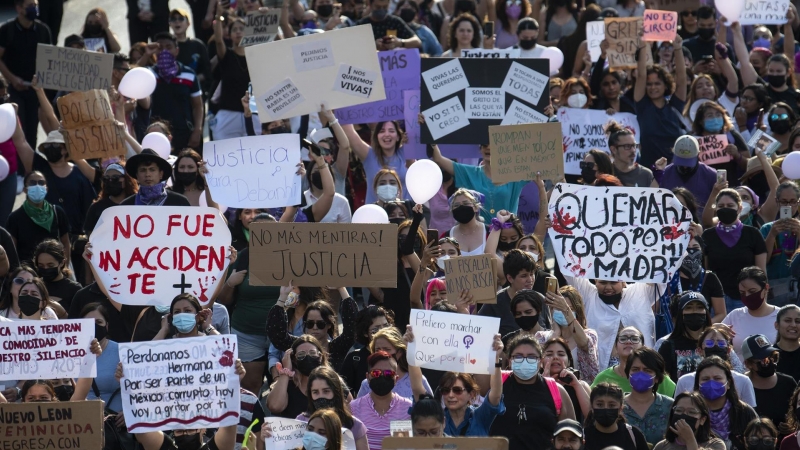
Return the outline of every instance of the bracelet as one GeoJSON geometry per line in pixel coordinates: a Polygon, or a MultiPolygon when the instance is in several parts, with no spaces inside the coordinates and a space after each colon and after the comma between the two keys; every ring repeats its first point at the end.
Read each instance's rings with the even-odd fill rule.
{"type": "Polygon", "coordinates": [[[282,375],[288,376],[289,377],[293,377],[295,374],[296,373],[292,370],[284,368],[279,371],[278,372],[279,376],[282,375]]]}
{"type": "Polygon", "coordinates": [[[328,122],[328,127],[339,124],[339,122],[337,118],[336,118],[332,121],[328,122]]]}
{"type": "Polygon", "coordinates": [[[498,218],[493,218],[491,224],[490,228],[490,232],[499,231],[502,229],[508,229],[513,227],[513,224],[511,222],[501,223],[498,218]]]}

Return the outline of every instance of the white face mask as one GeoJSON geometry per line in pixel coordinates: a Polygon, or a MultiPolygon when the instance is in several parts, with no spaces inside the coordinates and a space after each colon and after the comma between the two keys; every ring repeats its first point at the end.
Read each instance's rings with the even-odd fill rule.
{"type": "Polygon", "coordinates": [[[586,104],[588,100],[587,95],[580,93],[579,93],[568,96],[568,106],[574,108],[583,108],[586,104]]]}
{"type": "Polygon", "coordinates": [[[437,266],[443,270],[444,270],[444,261],[451,259],[449,255],[444,255],[442,256],[437,258],[437,266]]]}
{"type": "Polygon", "coordinates": [[[378,186],[376,191],[378,198],[382,201],[386,202],[394,200],[397,198],[398,189],[395,185],[382,185],[378,186]]]}
{"type": "Polygon", "coordinates": [[[742,205],[742,210],[740,214],[740,217],[744,217],[748,215],[751,211],[751,204],[748,202],[743,202],[742,205]]]}
{"type": "Polygon", "coordinates": [[[539,262],[539,254],[534,252],[526,252],[534,261],[539,262]]]}

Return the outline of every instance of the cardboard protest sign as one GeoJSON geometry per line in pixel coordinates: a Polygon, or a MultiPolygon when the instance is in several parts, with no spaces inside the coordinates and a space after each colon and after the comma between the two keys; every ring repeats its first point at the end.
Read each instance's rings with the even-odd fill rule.
{"type": "Polygon", "coordinates": [[[132,433],[179,429],[218,428],[239,423],[240,389],[239,377],[235,372],[235,362],[238,356],[236,335],[216,335],[210,336],[119,344],[119,359],[123,367],[124,377],[120,379],[120,391],[127,430],[132,433]]]}
{"type": "Polygon", "coordinates": [[[463,290],[469,290],[476,303],[485,303],[496,304],[496,272],[491,255],[482,254],[473,256],[453,257],[444,261],[445,281],[448,295],[457,298],[463,290]]]}
{"type": "Polygon", "coordinates": [[[95,89],[107,90],[111,85],[114,56],[110,54],[42,44],[38,44],[36,56],[36,72],[40,85],[45,89],[68,91],[85,91],[95,89]]]}
{"type": "Polygon", "coordinates": [[[383,450],[417,450],[436,449],[459,450],[508,450],[509,446],[508,438],[502,437],[487,437],[483,438],[473,437],[385,437],[382,442],[382,446],[383,450]]]}
{"type": "Polygon", "coordinates": [[[502,183],[524,180],[534,180],[539,172],[543,180],[560,180],[564,174],[563,143],[561,125],[553,122],[489,127],[490,142],[492,150],[491,155],[491,174],[493,182],[502,183]]]}
{"type": "MultiPolygon", "coordinates": [[[[638,51],[639,39],[639,32],[643,27],[643,17],[630,17],[628,18],[608,18],[604,19],[605,25],[605,37],[609,44],[607,52],[607,60],[610,68],[618,69],[637,68],[636,53],[638,51]]],[[[652,58],[648,55],[648,62],[652,58]]]]}
{"type": "Polygon", "coordinates": [[[506,49],[463,49],[461,56],[463,58],[503,58],[507,59],[519,57],[519,49],[508,48],[506,49]]]}
{"type": "Polygon", "coordinates": [[[0,355],[0,380],[22,380],[68,378],[84,378],[96,376],[96,356],[90,352],[91,342],[94,338],[94,319],[73,319],[73,320],[0,322],[0,347],[3,351],[0,355]]]}
{"type": "Polygon", "coordinates": [[[251,285],[286,286],[291,281],[295,286],[310,285],[356,285],[366,287],[396,287],[396,269],[397,227],[392,224],[275,223],[257,223],[250,226],[250,257],[249,276],[251,285]]]}
{"type": "Polygon", "coordinates": [[[204,305],[208,304],[219,283],[224,281],[223,274],[229,263],[230,230],[217,209],[206,207],[168,207],[118,206],[104,210],[90,238],[93,253],[90,261],[113,301],[130,305],[168,305],[174,297],[182,293],[191,293],[204,305]]]}
{"type": "Polygon", "coordinates": [[[754,25],[758,24],[773,25],[785,24],[787,21],[786,16],[791,0],[744,0],[744,7],[738,21],[743,25],[754,25]]]}
{"type": "Polygon", "coordinates": [[[605,23],[601,20],[596,21],[590,21],[586,23],[587,46],[592,62],[596,62],[599,58],[602,52],[600,46],[601,42],[605,39],[605,23]]]}
{"type": "Polygon", "coordinates": [[[62,120],[63,134],[69,155],[72,160],[104,158],[126,154],[124,131],[116,125],[115,117],[111,108],[107,91],[97,89],[83,92],[74,92],[58,98],[57,104],[62,120]]]}
{"type": "Polygon", "coordinates": [[[421,109],[425,122],[421,129],[421,141],[425,143],[452,144],[485,144],[489,142],[488,127],[493,125],[537,122],[549,103],[549,60],[543,59],[424,58],[421,62],[421,109]]]}
{"type": "Polygon", "coordinates": [[[678,13],[673,11],[652,10],[648,9],[644,11],[643,22],[644,33],[643,38],[646,41],[670,41],[674,39],[677,32],[678,25],[677,20],[678,13]]]}
{"type": "Polygon", "coordinates": [[[243,37],[239,45],[241,47],[245,47],[253,45],[272,42],[278,34],[278,30],[280,25],[281,9],[275,8],[264,11],[253,11],[248,13],[245,17],[245,28],[243,37]]]}
{"type": "Polygon", "coordinates": [[[614,281],[667,283],[678,270],[683,259],[690,237],[688,232],[692,218],[691,214],[669,190],[656,188],[600,187],[566,184],[562,183],[555,186],[549,204],[549,212],[553,224],[549,231],[561,272],[571,276],[614,281]]]}
{"type": "Polygon", "coordinates": [[[335,111],[337,119],[343,124],[362,123],[404,119],[403,92],[411,90],[419,90],[420,78],[420,55],[418,49],[399,49],[378,52],[386,98],[382,100],[344,108],[340,108],[335,111]]]}
{"type": "Polygon", "coordinates": [[[640,132],[639,125],[636,115],[629,113],[617,113],[609,116],[605,111],[561,107],[558,112],[559,123],[561,124],[563,139],[565,170],[566,174],[580,175],[580,164],[588,150],[597,149],[608,153],[609,151],[605,127],[612,120],[618,122],[624,127],[632,131],[636,142],[640,142],[640,132]]]}
{"type": "Polygon", "coordinates": [[[247,137],[210,141],[203,144],[203,157],[209,170],[206,179],[214,200],[227,206],[237,208],[276,208],[301,204],[302,186],[302,178],[296,172],[301,156],[299,134],[278,134],[247,137]]]}
{"type": "Polygon", "coordinates": [[[461,314],[425,310],[411,309],[409,324],[413,327],[414,341],[408,345],[407,360],[410,365],[434,370],[462,372],[477,374],[490,374],[494,369],[496,354],[492,349],[492,341],[499,330],[500,318],[479,316],[465,316],[461,314]]]}
{"type": "Polygon", "coordinates": [[[381,70],[371,26],[364,25],[246,47],[245,52],[260,120],[264,123],[318,112],[321,104],[332,110],[386,99],[383,80],[379,75],[381,70]],[[274,66],[277,60],[281,62],[281,70],[264,70],[264,68],[274,66]],[[362,74],[343,78],[341,74],[354,71],[362,74]],[[370,88],[365,97],[366,87],[370,88]]]}
{"type": "Polygon", "coordinates": [[[100,449],[104,447],[103,427],[104,413],[102,400],[92,401],[60,402],[4,403],[0,403],[0,449],[100,449]]]}
{"type": "MultiPolygon", "coordinates": [[[[272,416],[264,419],[264,424],[270,427],[272,431],[272,437],[265,437],[265,448],[272,450],[292,450],[303,447],[303,440],[307,427],[307,422],[291,419],[272,416]]],[[[355,450],[355,442],[351,431],[342,427],[343,436],[342,445],[343,450],[355,450]]]]}
{"type": "Polygon", "coordinates": [[[659,0],[656,4],[657,8],[662,10],[666,10],[680,12],[687,10],[696,10],[700,7],[701,1],[699,0],[659,0]]]}
{"type": "Polygon", "coordinates": [[[695,136],[699,144],[699,150],[698,159],[699,161],[708,165],[715,164],[721,164],[729,162],[732,158],[730,154],[724,151],[728,144],[727,134],[719,134],[721,135],[701,136],[695,136]]]}
{"type": "MultiPolygon", "coordinates": [[[[406,135],[407,139],[402,148],[406,159],[423,159],[427,158],[427,145],[421,142],[420,133],[420,125],[418,121],[418,116],[420,105],[420,91],[418,90],[408,90],[403,92],[404,104],[404,122],[406,135]]],[[[480,158],[480,146],[476,144],[471,145],[463,144],[444,144],[439,146],[440,150],[444,156],[452,158],[480,158]]]]}

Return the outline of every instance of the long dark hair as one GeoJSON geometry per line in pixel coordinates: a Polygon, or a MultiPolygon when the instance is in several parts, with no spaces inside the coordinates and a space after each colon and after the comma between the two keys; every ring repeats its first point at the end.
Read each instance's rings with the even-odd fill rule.
{"type": "MultiPolygon", "coordinates": [[[[187,293],[182,293],[175,297],[172,301],[170,305],[168,315],[169,324],[172,336],[177,335],[177,328],[172,324],[173,314],[174,307],[177,302],[184,300],[188,301],[192,306],[198,315],[202,309],[202,307],[198,299],[194,295],[187,293]]],[[[199,329],[200,328],[200,324],[196,322],[195,326],[199,329]]]]}
{"type": "MultiPolygon", "coordinates": [[[[711,430],[711,426],[709,410],[699,393],[695,392],[684,392],[674,397],[673,406],[684,398],[689,398],[692,402],[693,406],[700,411],[701,417],[705,417],[706,419],[695,432],[695,437],[698,444],[702,444],[706,442],[714,436],[711,430]]],[[[675,442],[677,435],[671,430],[671,426],[674,422],[674,409],[670,407],[670,412],[667,429],[666,428],[665,439],[670,442],[675,442]]]]}
{"type": "Polygon", "coordinates": [[[202,191],[206,189],[206,184],[205,180],[201,175],[199,171],[200,164],[203,160],[201,156],[195,150],[188,148],[180,151],[173,166],[173,175],[172,173],[173,184],[171,189],[175,192],[182,194],[185,192],[185,186],[177,181],[176,176],[181,159],[186,158],[192,159],[198,167],[197,176],[194,183],[197,190],[202,191]]]}
{"type": "MultiPolygon", "coordinates": [[[[480,36],[481,30],[480,24],[473,14],[463,13],[451,21],[448,32],[448,40],[451,51],[454,51],[458,46],[456,31],[461,22],[467,21],[473,29],[473,37],[470,43],[473,48],[480,48],[480,36]]],[[[460,57],[460,55],[452,55],[455,57],[460,57]]]]}
{"type": "MultiPolygon", "coordinates": [[[[60,241],[53,239],[46,239],[37,245],[34,251],[33,259],[38,269],[38,257],[42,254],[48,254],[56,260],[60,266],[65,263],[66,257],[63,245],[60,241]]],[[[71,273],[68,267],[64,266],[60,267],[60,272],[67,278],[71,273]]]]}
{"type": "Polygon", "coordinates": [[[332,339],[338,336],[338,331],[336,315],[332,308],[327,301],[315,301],[307,306],[303,316],[303,322],[308,321],[308,316],[311,311],[318,311],[324,321],[329,325],[328,334],[332,339]]]}
{"type": "Polygon", "coordinates": [[[370,143],[377,159],[380,167],[386,167],[387,165],[383,155],[382,148],[379,143],[378,136],[385,123],[389,122],[394,126],[398,137],[398,141],[395,147],[395,151],[401,156],[403,155],[400,152],[403,145],[406,141],[407,137],[400,125],[398,121],[383,121],[377,123],[374,129],[372,130],[370,143]]]}
{"type": "Polygon", "coordinates": [[[592,156],[599,172],[605,174],[613,175],[613,165],[609,156],[607,153],[597,149],[592,149],[586,152],[592,156]]]}
{"type": "MultiPolygon", "coordinates": [[[[791,311],[798,312],[800,313],[800,306],[793,304],[789,304],[780,308],[777,314],[776,319],[776,323],[779,328],[780,326],[780,322],[784,315],[791,311]]],[[[776,329],[776,337],[773,345],[777,346],[777,345],[780,340],[780,331],[776,329]]]]}
{"type": "Polygon", "coordinates": [[[307,416],[311,416],[317,409],[314,403],[310,392],[313,381],[318,380],[325,381],[333,393],[333,400],[335,404],[333,408],[336,412],[341,420],[344,427],[349,429],[353,427],[354,420],[348,406],[345,405],[345,400],[344,387],[338,374],[332,368],[322,365],[312,370],[309,375],[308,380],[308,407],[307,416]]]}
{"type": "Polygon", "coordinates": [[[13,302],[13,298],[11,292],[13,281],[21,272],[26,272],[31,274],[35,277],[38,277],[36,270],[26,263],[22,263],[20,266],[10,271],[3,281],[2,284],[2,298],[0,298],[0,310],[4,310],[10,308],[13,302]]]}
{"type": "Polygon", "coordinates": [[[697,216],[698,208],[697,200],[693,193],[687,189],[683,187],[676,187],[672,189],[673,194],[676,194],[681,196],[686,204],[686,208],[689,209],[692,216],[692,221],[695,223],[701,223],[697,216]]]}
{"type": "Polygon", "coordinates": [[[368,346],[370,342],[369,333],[373,320],[379,317],[385,317],[390,326],[394,325],[394,315],[392,311],[376,305],[371,305],[358,312],[355,323],[356,341],[364,346],[368,346]]]}
{"type": "Polygon", "coordinates": [[[728,388],[725,396],[731,406],[730,423],[735,423],[738,418],[745,412],[745,405],[740,401],[729,364],[717,356],[711,356],[702,360],[695,373],[695,378],[693,390],[699,392],[700,386],[700,373],[704,370],[711,367],[717,367],[725,373],[728,388]]]}
{"type": "Polygon", "coordinates": [[[39,380],[29,380],[24,383],[21,389],[20,394],[21,402],[25,402],[25,398],[27,394],[32,387],[37,385],[44,386],[48,392],[51,396],[54,403],[59,401],[51,381],[47,380],[37,379],[39,380]]]}
{"type": "Polygon", "coordinates": [[[664,381],[666,366],[663,357],[654,349],[647,347],[641,347],[634,350],[627,359],[624,370],[627,377],[630,377],[630,374],[634,360],[638,359],[645,367],[655,372],[655,378],[652,390],[654,394],[656,393],[660,384],[664,381]]]}

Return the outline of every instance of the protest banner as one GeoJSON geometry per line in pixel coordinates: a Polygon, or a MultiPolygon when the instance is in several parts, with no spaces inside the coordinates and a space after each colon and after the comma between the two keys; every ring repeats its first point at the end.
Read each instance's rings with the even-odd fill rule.
{"type": "Polygon", "coordinates": [[[519,49],[507,48],[509,49],[462,49],[461,58],[487,58],[491,59],[502,58],[508,59],[515,58],[519,58],[519,49]]]}
{"type": "MultiPolygon", "coordinates": [[[[418,116],[420,105],[420,92],[418,88],[417,90],[411,90],[403,91],[404,105],[404,121],[406,136],[406,142],[402,148],[404,155],[406,159],[423,159],[427,158],[427,145],[421,142],[420,133],[420,126],[418,120],[418,116]]],[[[439,148],[443,155],[450,158],[481,158],[480,146],[476,144],[471,145],[465,144],[444,144],[439,146],[439,148]]]]}
{"type": "Polygon", "coordinates": [[[590,53],[590,56],[593,63],[598,60],[602,52],[600,46],[601,42],[605,39],[605,25],[604,21],[599,20],[595,21],[590,21],[586,23],[587,48],[590,53]]]}
{"type": "Polygon", "coordinates": [[[738,21],[742,25],[754,25],[758,24],[769,25],[776,25],[785,24],[787,21],[786,15],[791,3],[791,0],[745,0],[743,9],[738,21]]]}
{"type": "Polygon", "coordinates": [[[494,369],[496,352],[492,350],[492,343],[495,334],[499,333],[500,319],[495,317],[473,316],[466,317],[462,314],[412,309],[410,315],[409,323],[412,327],[414,335],[414,342],[409,343],[406,357],[409,365],[433,370],[461,372],[476,374],[490,374],[494,369]]]}
{"type": "Polygon", "coordinates": [[[352,27],[246,47],[245,52],[259,115],[262,123],[319,112],[321,104],[332,110],[386,99],[383,79],[379,75],[381,70],[371,26],[367,25],[352,27]],[[363,75],[350,75],[343,79],[340,74],[358,70],[363,75]],[[281,70],[264,70],[265,67],[273,67],[277,61],[281,62],[281,70]],[[365,97],[365,85],[371,88],[365,97]],[[337,88],[333,88],[335,80],[337,88]]]}
{"type": "Polygon", "coordinates": [[[91,341],[95,338],[94,319],[73,319],[71,320],[45,321],[30,321],[0,322],[0,347],[3,351],[0,355],[0,380],[24,380],[66,378],[84,378],[96,376],[96,356],[90,352],[91,341]]]}
{"type": "Polygon", "coordinates": [[[235,362],[238,358],[237,335],[215,335],[209,336],[129,343],[119,343],[119,360],[123,367],[123,376],[120,380],[120,391],[127,430],[132,433],[179,429],[217,428],[239,423],[240,385],[239,377],[235,372],[235,362]]]}
{"type": "Polygon", "coordinates": [[[728,144],[727,134],[719,134],[721,135],[701,136],[696,136],[699,146],[698,161],[708,165],[715,164],[721,164],[726,163],[732,160],[731,155],[724,150],[728,144]]]}
{"type": "Polygon", "coordinates": [[[36,55],[36,72],[39,84],[42,88],[47,89],[66,91],[85,91],[95,89],[107,90],[111,85],[114,55],[110,54],[42,44],[38,44],[36,55]]]}
{"type": "Polygon", "coordinates": [[[315,285],[378,287],[396,287],[397,227],[392,224],[279,223],[255,223],[250,226],[250,261],[249,270],[250,284],[256,286],[286,286],[291,282],[294,286],[315,285]]]}
{"type": "Polygon", "coordinates": [[[74,92],[58,98],[57,105],[62,119],[63,135],[70,159],[74,160],[91,159],[101,159],[126,154],[124,131],[116,125],[116,121],[109,101],[108,92],[97,89],[83,92],[74,92]]]}
{"type": "Polygon", "coordinates": [[[469,290],[476,303],[484,303],[497,304],[496,295],[497,290],[495,266],[491,255],[482,254],[473,256],[455,257],[444,260],[445,282],[448,295],[458,298],[463,290],[469,290]]]}
{"type": "MultiPolygon", "coordinates": [[[[305,435],[308,423],[303,421],[292,419],[276,417],[272,416],[264,419],[264,425],[269,426],[272,432],[270,437],[265,437],[265,448],[271,450],[292,450],[303,447],[303,436],[305,435]]],[[[342,446],[343,450],[355,450],[355,443],[352,431],[342,428],[343,435],[342,446]]]]}
{"type": "Polygon", "coordinates": [[[340,108],[335,111],[336,118],[343,124],[350,124],[404,119],[404,112],[403,92],[411,90],[419,91],[420,77],[420,55],[418,49],[398,49],[378,52],[386,98],[382,100],[344,108],[340,108]]]}
{"type": "Polygon", "coordinates": [[[243,37],[239,45],[241,47],[245,47],[253,45],[272,42],[278,34],[278,30],[280,25],[281,9],[275,8],[264,11],[253,11],[248,13],[245,17],[245,28],[243,37]]]}
{"type": "MultiPolygon", "coordinates": [[[[615,69],[628,69],[637,67],[636,54],[638,50],[639,40],[639,31],[643,29],[643,17],[630,17],[628,18],[608,18],[604,19],[605,25],[605,37],[609,44],[607,52],[607,60],[610,68],[615,69]]],[[[648,64],[653,57],[648,56],[648,64]]],[[[650,55],[650,51],[646,53],[650,55]]]]}
{"type": "Polygon", "coordinates": [[[538,122],[549,102],[549,61],[545,59],[465,58],[424,58],[421,62],[420,107],[425,123],[421,127],[421,142],[443,144],[472,144],[489,142],[488,127],[493,125],[538,122]]]}
{"type": "Polygon", "coordinates": [[[515,181],[536,179],[538,172],[543,180],[560,180],[564,174],[564,167],[562,127],[559,123],[533,123],[531,124],[490,126],[489,130],[491,149],[491,174],[493,182],[504,183],[515,181]]]}
{"type": "Polygon", "coordinates": [[[648,42],[657,41],[672,41],[675,37],[678,28],[677,19],[678,13],[673,11],[651,10],[644,10],[643,21],[643,27],[644,31],[643,40],[648,42]]]}
{"type": "Polygon", "coordinates": [[[522,223],[525,234],[533,233],[537,223],[540,218],[539,207],[539,192],[538,187],[534,181],[526,184],[520,195],[517,216],[522,223]]]}
{"type": "Polygon", "coordinates": [[[580,164],[588,150],[595,149],[609,153],[607,137],[605,133],[605,127],[612,119],[633,132],[635,141],[639,143],[640,137],[639,123],[636,115],[629,113],[617,113],[609,116],[605,111],[561,107],[558,111],[559,124],[561,124],[563,139],[565,170],[566,174],[575,175],[580,175],[580,164]]]}
{"type": "Polygon", "coordinates": [[[679,268],[690,238],[689,229],[692,218],[691,214],[669,190],[656,188],[626,187],[597,187],[562,183],[555,186],[547,208],[553,223],[549,233],[561,271],[565,274],[577,277],[615,281],[668,283],[679,268]]]}
{"type": "Polygon", "coordinates": [[[169,305],[173,298],[182,293],[189,293],[197,297],[202,305],[207,305],[220,282],[224,282],[223,274],[229,263],[230,230],[217,209],[206,207],[159,207],[120,206],[104,210],[90,238],[92,249],[91,262],[99,278],[114,301],[129,305],[169,305]]]}
{"type": "Polygon", "coordinates": [[[301,157],[299,134],[277,134],[228,139],[205,142],[203,146],[203,156],[209,171],[206,175],[206,181],[215,201],[234,208],[275,208],[301,204],[302,186],[302,178],[297,173],[297,165],[301,157]]]}
{"type": "Polygon", "coordinates": [[[695,11],[700,7],[701,1],[699,0],[658,0],[655,5],[658,9],[679,12],[690,10],[695,11]]]}
{"type": "Polygon", "coordinates": [[[509,442],[507,438],[503,437],[393,437],[385,437],[382,442],[382,450],[419,450],[436,449],[459,450],[509,450],[509,442]]]}
{"type": "Polygon", "coordinates": [[[0,403],[0,449],[104,449],[103,423],[104,419],[103,402],[99,400],[92,401],[58,402],[0,403]]]}

